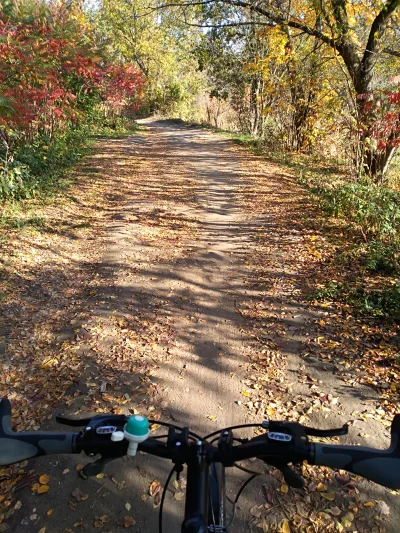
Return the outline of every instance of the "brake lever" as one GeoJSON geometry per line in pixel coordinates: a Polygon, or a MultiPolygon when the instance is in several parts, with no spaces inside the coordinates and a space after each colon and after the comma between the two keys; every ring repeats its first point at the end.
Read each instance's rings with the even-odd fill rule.
{"type": "Polygon", "coordinates": [[[288,486],[295,488],[304,488],[304,479],[285,463],[280,461],[274,461],[269,458],[265,461],[262,457],[258,457],[268,464],[276,468],[282,472],[284,479],[288,486]]]}
{"type": "Polygon", "coordinates": [[[349,427],[347,423],[340,428],[324,430],[302,426],[305,431],[306,435],[310,436],[321,437],[331,437],[347,435],[348,433],[348,429],[349,427]]]}
{"type": "Polygon", "coordinates": [[[93,418],[74,419],[66,417],[60,414],[56,414],[55,419],[57,423],[73,427],[79,427],[88,426],[93,418]]]}
{"type": "Polygon", "coordinates": [[[66,417],[58,413],[55,417],[55,421],[58,423],[74,427],[81,427],[88,426],[97,428],[101,426],[125,424],[127,419],[126,415],[108,415],[110,414],[102,415],[96,415],[92,417],[85,418],[79,419],[75,419],[66,417]]]}
{"type": "Polygon", "coordinates": [[[93,462],[87,464],[80,470],[79,474],[85,481],[89,477],[97,476],[99,474],[103,472],[105,465],[114,459],[119,458],[114,456],[112,457],[102,457],[93,462]]]}
{"type": "Polygon", "coordinates": [[[299,489],[304,487],[304,479],[298,474],[290,467],[287,465],[280,469],[288,486],[292,487],[293,488],[299,488],[299,489]]]}

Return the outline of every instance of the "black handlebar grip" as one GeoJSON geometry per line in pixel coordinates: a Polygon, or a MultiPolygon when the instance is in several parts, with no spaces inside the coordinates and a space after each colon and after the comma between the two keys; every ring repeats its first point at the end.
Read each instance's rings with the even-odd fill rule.
{"type": "Polygon", "coordinates": [[[400,489],[400,457],[396,455],[389,450],[378,450],[371,448],[351,446],[341,446],[335,445],[315,444],[315,455],[313,464],[321,466],[326,466],[341,469],[352,472],[365,478],[392,489],[400,489]]]}
{"type": "Polygon", "coordinates": [[[11,406],[8,399],[4,398],[0,402],[0,466],[8,465],[19,462],[32,457],[40,455],[63,453],[73,453],[75,434],[71,433],[41,432],[25,432],[17,433],[12,431],[11,426],[11,406]]]}
{"type": "Polygon", "coordinates": [[[372,448],[352,446],[347,446],[316,444],[314,446],[314,460],[311,462],[316,465],[325,466],[347,470],[382,485],[392,489],[400,489],[400,415],[396,415],[392,421],[391,432],[391,446],[386,450],[380,450],[372,448]]]}

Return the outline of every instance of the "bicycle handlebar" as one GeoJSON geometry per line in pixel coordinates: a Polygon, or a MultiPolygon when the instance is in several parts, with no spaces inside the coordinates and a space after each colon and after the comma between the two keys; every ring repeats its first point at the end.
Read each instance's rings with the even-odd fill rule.
{"type": "MultiPolygon", "coordinates": [[[[189,431],[186,427],[176,434],[174,425],[170,427],[167,443],[150,438],[139,444],[139,450],[154,455],[171,460],[179,466],[188,462],[196,446],[201,444],[209,462],[219,462],[226,466],[232,466],[237,461],[257,457],[265,462],[282,470],[286,476],[288,472],[288,463],[300,463],[306,459],[310,464],[346,470],[392,489],[400,489],[400,415],[395,415],[391,429],[391,446],[386,450],[353,446],[330,445],[317,443],[309,443],[307,435],[321,433],[296,423],[286,422],[269,422],[264,425],[269,431],[248,441],[234,446],[231,431],[221,430],[221,437],[217,447],[205,441],[189,442],[189,431]]],[[[96,461],[89,475],[100,472],[105,462],[127,454],[128,441],[112,442],[110,434],[98,429],[111,428],[122,430],[128,418],[123,415],[101,415],[93,418],[84,432],[13,432],[11,428],[11,406],[9,401],[3,398],[0,402],[0,466],[8,465],[40,455],[83,452],[92,456],[101,454],[102,458],[96,461]]],[[[78,425],[71,420],[69,425],[78,425]]]]}
{"type": "Polygon", "coordinates": [[[8,465],[41,455],[68,453],[74,453],[74,439],[77,434],[71,433],[59,432],[25,432],[17,433],[12,431],[11,426],[11,404],[7,399],[3,398],[0,402],[0,466],[8,465]]]}
{"type": "Polygon", "coordinates": [[[400,415],[396,415],[392,421],[391,430],[391,446],[386,450],[382,450],[365,447],[329,445],[317,443],[314,446],[314,456],[312,464],[346,470],[382,485],[392,489],[398,489],[400,486],[400,415]]]}

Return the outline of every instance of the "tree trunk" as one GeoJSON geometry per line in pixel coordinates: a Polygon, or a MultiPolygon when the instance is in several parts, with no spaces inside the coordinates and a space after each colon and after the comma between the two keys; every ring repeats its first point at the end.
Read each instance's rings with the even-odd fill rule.
{"type": "MultiPolygon", "coordinates": [[[[395,134],[391,135],[385,141],[385,147],[379,147],[373,133],[372,128],[376,119],[374,115],[374,109],[366,106],[365,93],[362,97],[357,99],[358,105],[358,119],[361,132],[359,141],[361,145],[361,152],[362,156],[360,162],[362,166],[362,170],[369,176],[371,180],[377,184],[382,184],[396,150],[393,144],[395,140],[395,134]]],[[[372,93],[372,88],[368,93],[372,93]]]]}
{"type": "Polygon", "coordinates": [[[377,184],[382,184],[391,161],[395,153],[396,148],[388,144],[384,149],[374,149],[370,147],[364,149],[363,163],[364,169],[373,181],[377,184]]]}
{"type": "Polygon", "coordinates": [[[257,137],[259,133],[259,123],[260,119],[259,106],[259,77],[253,77],[250,88],[250,131],[251,135],[257,137]]]}

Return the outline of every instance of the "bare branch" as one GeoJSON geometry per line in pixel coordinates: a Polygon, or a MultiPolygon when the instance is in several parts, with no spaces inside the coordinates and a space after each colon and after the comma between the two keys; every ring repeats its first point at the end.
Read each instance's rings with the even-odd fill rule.
{"type": "Polygon", "coordinates": [[[218,24],[203,25],[194,23],[190,23],[185,19],[185,24],[189,26],[197,27],[202,28],[218,29],[227,27],[250,26],[259,26],[276,27],[276,24],[272,22],[259,22],[255,21],[243,22],[238,22],[218,24]]]}

